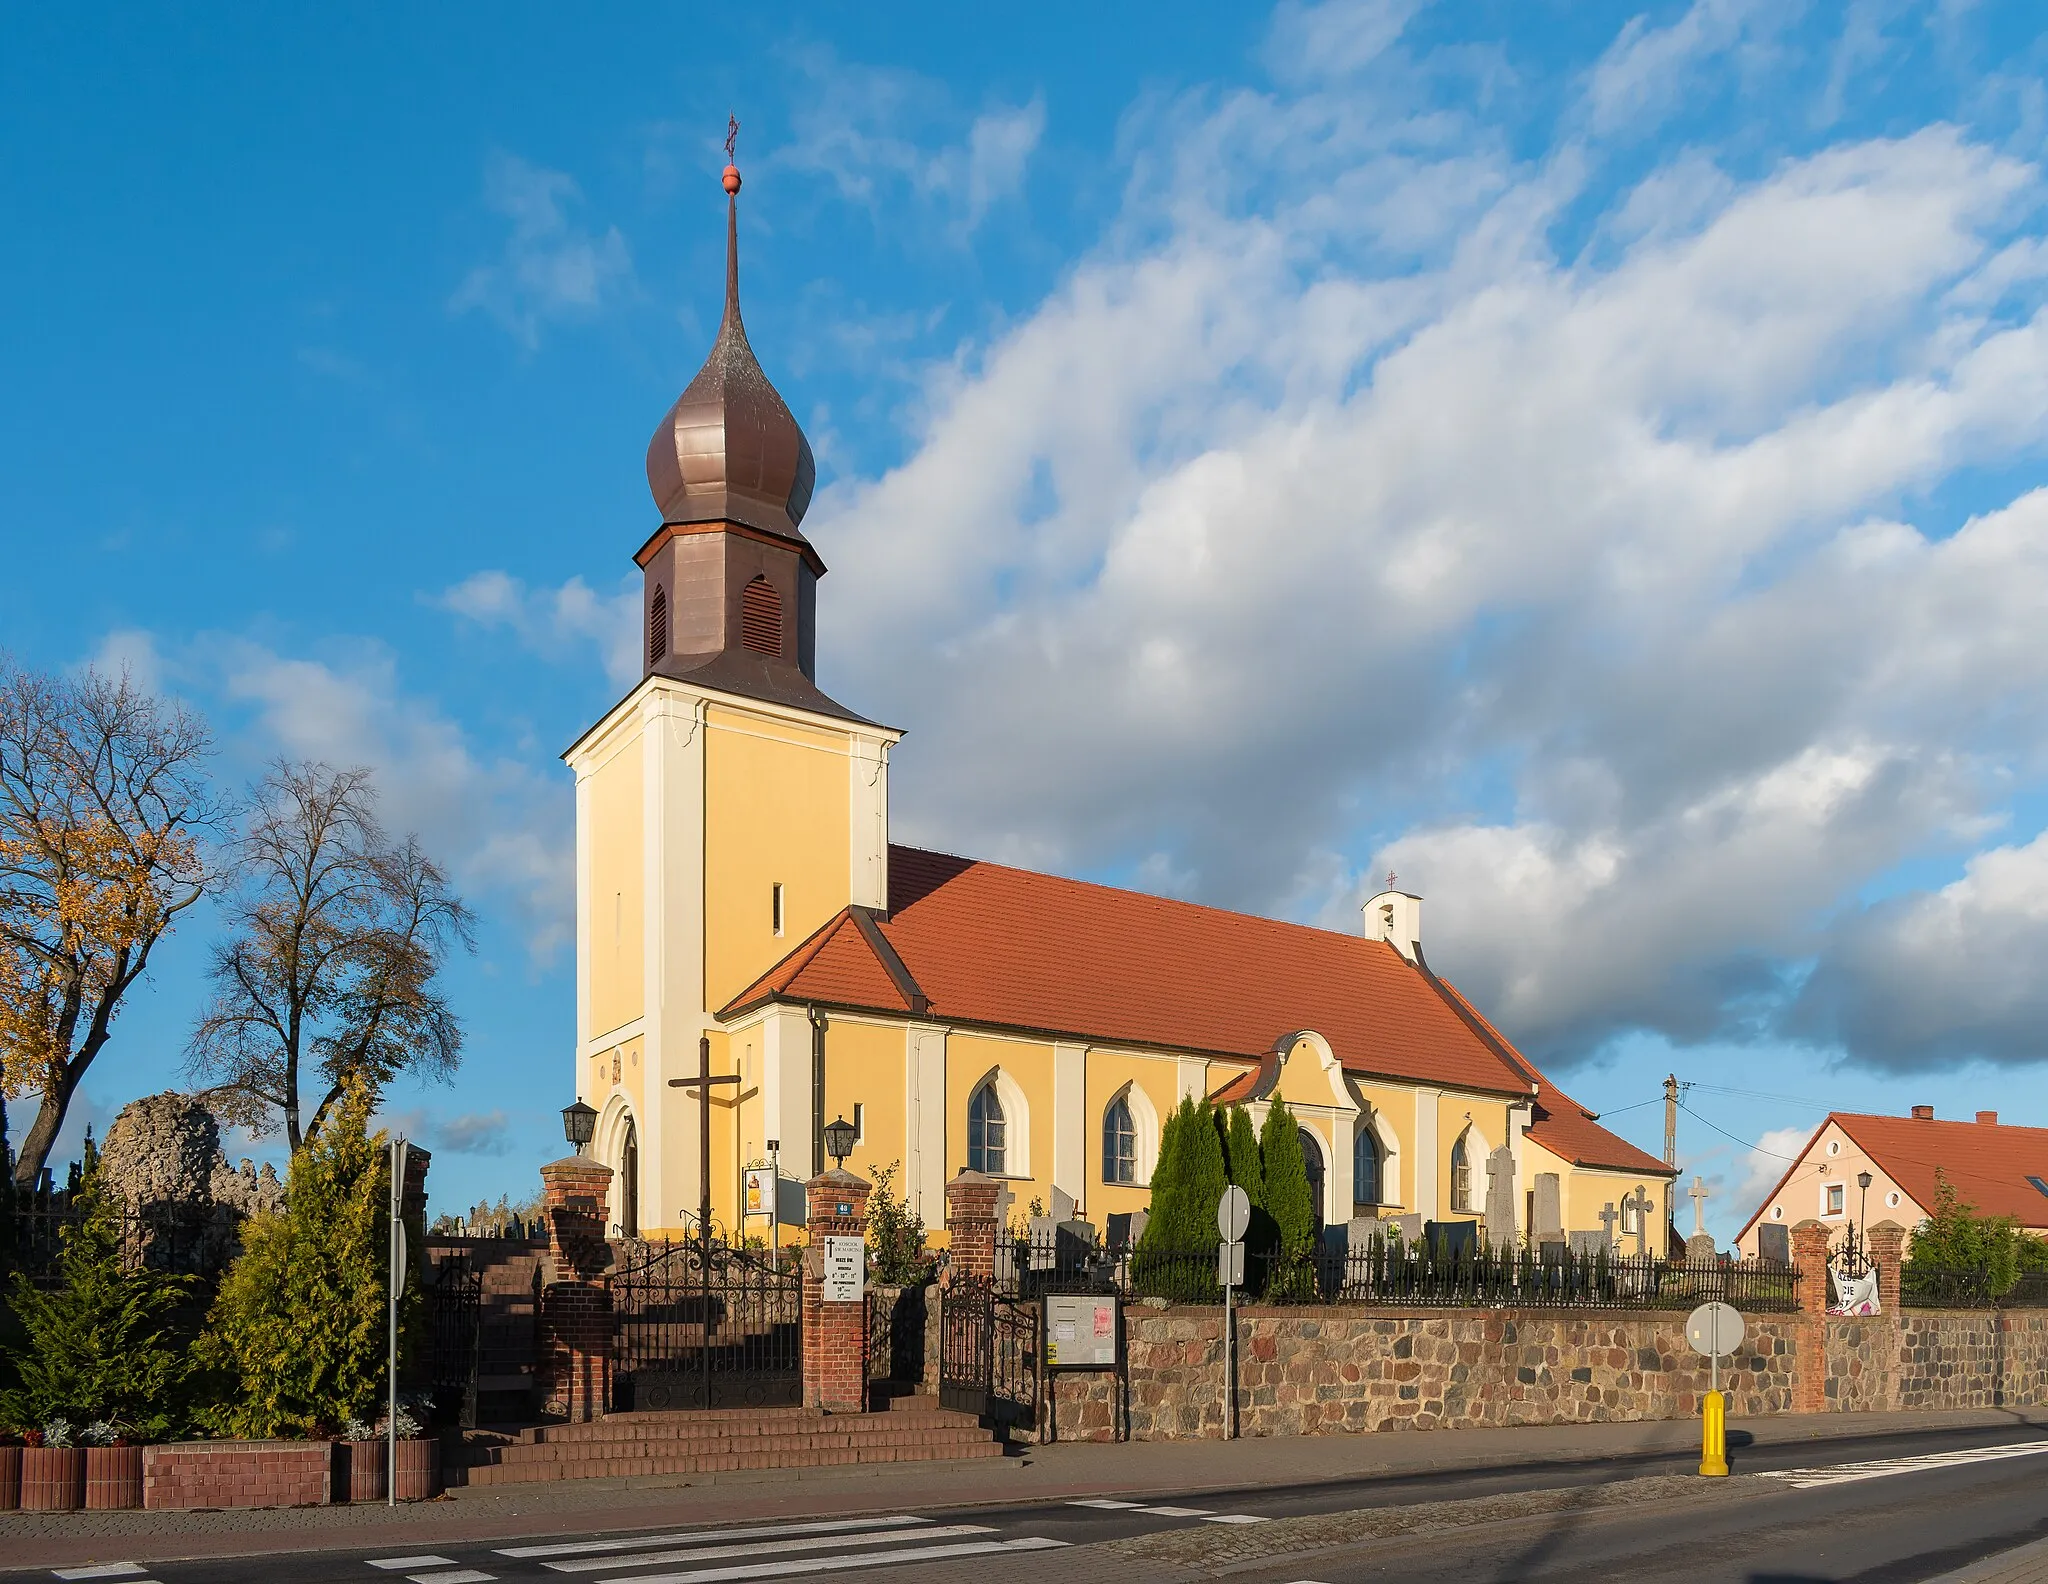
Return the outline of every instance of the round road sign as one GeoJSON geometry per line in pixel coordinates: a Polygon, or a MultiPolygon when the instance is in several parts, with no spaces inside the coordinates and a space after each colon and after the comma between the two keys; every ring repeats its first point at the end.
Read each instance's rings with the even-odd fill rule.
{"type": "Polygon", "coordinates": [[[1242,1240],[1249,1225],[1250,1202],[1243,1187],[1232,1185],[1227,1187],[1220,1199],[1217,1212],[1217,1225],[1220,1237],[1227,1243],[1235,1243],[1242,1240]]]}
{"type": "Polygon", "coordinates": [[[1716,1301],[1704,1304],[1693,1310],[1686,1321],[1686,1338],[1695,1350],[1710,1357],[1724,1357],[1730,1355],[1742,1344],[1745,1334],[1744,1322],[1739,1312],[1726,1303],[1716,1301]]]}

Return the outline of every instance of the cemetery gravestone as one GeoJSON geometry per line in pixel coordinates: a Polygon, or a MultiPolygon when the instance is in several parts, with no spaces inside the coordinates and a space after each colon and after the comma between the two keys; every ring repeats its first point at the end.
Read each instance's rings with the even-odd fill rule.
{"type": "Polygon", "coordinates": [[[1766,1223],[1758,1227],[1758,1253],[1762,1261],[1788,1267],[1792,1262],[1789,1230],[1781,1224],[1766,1223]]]}
{"type": "Polygon", "coordinates": [[[1512,1246],[1516,1239],[1516,1185],[1515,1164],[1511,1150],[1504,1145],[1490,1152],[1486,1161],[1487,1184],[1485,1204],[1485,1227],[1488,1244],[1500,1247],[1512,1246]]]}
{"type": "Polygon", "coordinates": [[[1531,1238],[1538,1243],[1563,1242],[1564,1234],[1561,1213],[1561,1187],[1560,1174],[1553,1172],[1536,1173],[1533,1184],[1534,1202],[1531,1238]]]}

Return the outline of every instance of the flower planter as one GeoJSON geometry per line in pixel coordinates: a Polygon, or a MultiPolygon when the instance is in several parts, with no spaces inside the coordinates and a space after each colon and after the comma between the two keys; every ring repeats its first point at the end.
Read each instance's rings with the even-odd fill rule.
{"type": "Polygon", "coordinates": [[[346,1500],[352,1502],[384,1502],[387,1496],[386,1462],[387,1448],[384,1439],[343,1442],[347,1450],[347,1475],[346,1500]]]}
{"type": "Polygon", "coordinates": [[[396,1496],[401,1501],[426,1500],[439,1493],[440,1443],[438,1437],[399,1440],[396,1444],[396,1496]]]}
{"type": "Polygon", "coordinates": [[[0,1510],[9,1511],[18,1509],[20,1504],[21,1466],[22,1447],[16,1445],[0,1445],[0,1510]]]}
{"type": "Polygon", "coordinates": [[[143,1503],[143,1448],[139,1446],[108,1446],[86,1448],[84,1502],[86,1510],[139,1509],[143,1503]]]}
{"type": "Polygon", "coordinates": [[[20,1508],[32,1511],[75,1511],[83,1505],[84,1491],[85,1448],[26,1447],[22,1449],[20,1508]]]}

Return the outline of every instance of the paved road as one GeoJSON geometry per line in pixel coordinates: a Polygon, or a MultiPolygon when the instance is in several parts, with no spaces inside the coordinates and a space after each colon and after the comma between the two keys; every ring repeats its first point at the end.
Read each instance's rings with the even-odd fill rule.
{"type": "Polygon", "coordinates": [[[1205,1577],[1224,1564],[1246,1580],[1340,1584],[1369,1580],[1617,1579],[1711,1581],[1923,1580],[2048,1533],[2048,1433],[2007,1426],[1736,1450],[1737,1479],[1690,1479],[1694,1459],[1659,1455],[1478,1471],[1453,1471],[1135,1501],[1103,1497],[1008,1507],[904,1508],[892,1514],[436,1545],[433,1550],[316,1550],[256,1558],[39,1569],[17,1577],[131,1584],[544,1584],[707,1584],[727,1580],[849,1576],[948,1584],[953,1580],[1138,1584],[1205,1577]],[[1416,1534],[1386,1534],[1414,1522],[1416,1534]]]}

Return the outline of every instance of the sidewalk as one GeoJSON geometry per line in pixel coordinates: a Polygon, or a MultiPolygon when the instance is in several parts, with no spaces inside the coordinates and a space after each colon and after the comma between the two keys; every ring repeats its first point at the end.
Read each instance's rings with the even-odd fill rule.
{"type": "MultiPolygon", "coordinates": [[[[115,1560],[146,1562],[361,1547],[389,1548],[646,1527],[981,1505],[1023,1505],[1083,1496],[1190,1495],[1249,1487],[1301,1485],[1348,1478],[1629,1457],[1697,1448],[1699,1428],[1690,1420],[1247,1440],[1037,1446],[1008,1459],[571,1482],[457,1490],[434,1502],[409,1506],[317,1507],[204,1512],[0,1513],[1,1572],[115,1560]]],[[[1959,1412],[1790,1415],[1730,1422],[1731,1458],[1739,1471],[1742,1444],[1780,1445],[1909,1431],[1995,1427],[2048,1429],[2048,1409],[1959,1412]]]]}

